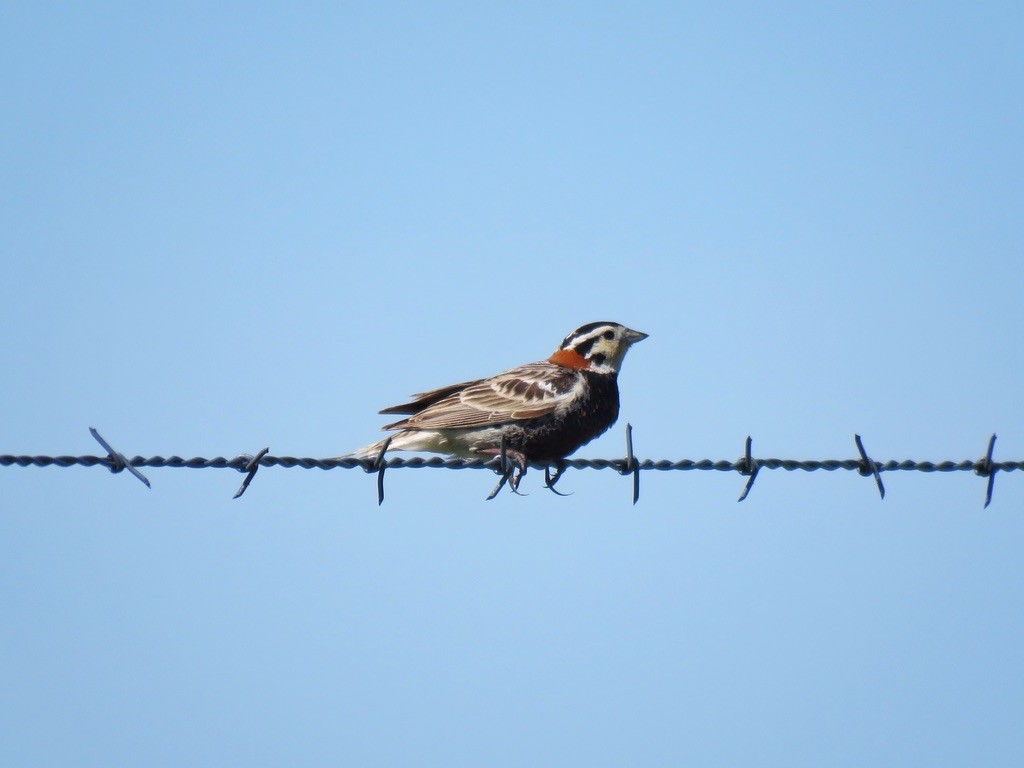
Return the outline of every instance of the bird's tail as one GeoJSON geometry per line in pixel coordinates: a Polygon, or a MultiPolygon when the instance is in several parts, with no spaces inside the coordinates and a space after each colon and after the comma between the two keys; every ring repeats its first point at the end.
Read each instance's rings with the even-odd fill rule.
{"type": "Polygon", "coordinates": [[[389,437],[363,447],[350,453],[334,458],[343,459],[376,459],[389,440],[388,451],[400,450],[411,451],[428,451],[437,450],[436,439],[433,433],[416,431],[399,431],[389,437]]]}
{"type": "Polygon", "coordinates": [[[365,446],[355,451],[335,457],[337,459],[376,459],[382,449],[385,445],[387,438],[365,446]]]}

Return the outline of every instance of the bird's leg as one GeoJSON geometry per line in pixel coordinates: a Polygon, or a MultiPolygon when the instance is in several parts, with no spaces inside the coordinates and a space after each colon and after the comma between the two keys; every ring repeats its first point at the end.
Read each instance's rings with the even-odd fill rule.
{"type": "Polygon", "coordinates": [[[524,495],[519,493],[518,488],[521,481],[527,470],[527,457],[521,452],[504,446],[500,448],[486,448],[478,449],[474,452],[486,455],[502,456],[512,460],[516,464],[512,465],[506,461],[502,468],[503,474],[498,484],[489,496],[488,500],[493,499],[507,481],[510,489],[518,495],[524,495]],[[518,468],[518,472],[514,471],[518,468]]]}

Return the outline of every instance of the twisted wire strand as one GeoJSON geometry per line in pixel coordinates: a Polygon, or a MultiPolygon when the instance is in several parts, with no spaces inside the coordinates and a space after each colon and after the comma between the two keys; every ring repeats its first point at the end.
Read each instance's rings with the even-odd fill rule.
{"type": "MultiPolygon", "coordinates": [[[[391,438],[382,442],[378,455],[372,459],[340,458],[319,459],[269,455],[269,446],[254,455],[240,455],[230,459],[222,457],[185,459],[179,456],[127,457],[112,446],[94,427],[89,427],[90,434],[107,452],[106,456],[56,456],[0,455],[0,466],[103,466],[115,473],[126,470],[150,489],[152,483],[139,471],[139,467],[231,468],[246,474],[234,498],[243,495],[261,466],[314,469],[359,469],[377,475],[377,504],[382,504],[385,496],[384,479],[386,469],[408,468],[485,469],[495,471],[501,478],[487,499],[493,499],[506,484],[516,494],[526,467],[521,467],[517,475],[515,462],[509,460],[503,438],[500,455],[491,458],[419,457],[386,457],[391,438]]],[[[971,471],[987,479],[984,507],[990,506],[996,472],[1024,470],[1024,461],[994,462],[992,458],[997,435],[991,435],[985,456],[978,460],[928,462],[911,460],[879,462],[870,458],[859,434],[853,435],[860,459],[828,460],[758,459],[752,455],[752,438],[747,436],[743,456],[736,461],[703,459],[695,460],[638,460],[634,455],[631,424],[626,424],[626,457],[622,459],[564,459],[551,462],[528,462],[527,467],[544,470],[545,487],[560,495],[554,487],[566,469],[612,469],[620,474],[632,476],[632,500],[635,506],[640,495],[640,471],[707,471],[738,472],[749,479],[737,501],[746,500],[760,470],[764,468],[791,471],[856,471],[863,476],[872,476],[882,499],[886,496],[881,473],[896,471],[944,472],[971,471]]]]}
{"type": "MultiPolygon", "coordinates": [[[[714,471],[747,473],[749,469],[745,458],[734,461],[705,459],[657,460],[636,460],[631,466],[626,459],[577,459],[562,459],[561,464],[565,468],[626,471],[714,471]]],[[[891,460],[874,462],[879,472],[907,471],[940,472],[972,471],[982,473],[990,471],[1010,472],[1024,469],[1024,461],[992,461],[989,466],[982,460],[942,461],[891,460]]],[[[186,459],[175,455],[165,457],[157,455],[150,457],[135,456],[125,460],[133,467],[211,469],[228,468],[243,472],[249,469],[253,456],[241,455],[229,459],[221,456],[211,458],[195,457],[186,459]]],[[[0,455],[0,466],[41,467],[102,466],[115,471],[122,468],[114,457],[89,455],[74,456],[18,455],[0,455]]],[[[500,458],[467,459],[436,457],[392,457],[381,462],[386,469],[483,469],[494,470],[500,468],[500,458]]],[[[380,468],[373,459],[322,458],[263,455],[258,466],[330,470],[335,469],[360,469],[374,471],[380,468]]],[[[770,458],[756,458],[759,468],[792,471],[842,470],[864,472],[864,462],[857,459],[802,460],[770,458]]],[[[542,470],[553,465],[530,462],[529,467],[542,470]]]]}

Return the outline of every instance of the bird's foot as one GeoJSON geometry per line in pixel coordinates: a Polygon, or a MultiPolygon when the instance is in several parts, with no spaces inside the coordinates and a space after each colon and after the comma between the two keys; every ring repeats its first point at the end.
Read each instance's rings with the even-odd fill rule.
{"type": "Polygon", "coordinates": [[[555,489],[555,485],[565,472],[566,467],[563,460],[557,459],[555,462],[555,473],[552,477],[550,473],[551,467],[546,465],[545,470],[545,486],[555,494],[561,496],[568,496],[572,493],[563,493],[555,489]]]}
{"type": "Polygon", "coordinates": [[[501,478],[486,500],[495,498],[507,481],[511,491],[518,495],[526,495],[519,492],[518,488],[527,470],[527,457],[521,452],[505,447],[480,449],[475,452],[483,455],[502,456],[504,460],[501,478]]]}

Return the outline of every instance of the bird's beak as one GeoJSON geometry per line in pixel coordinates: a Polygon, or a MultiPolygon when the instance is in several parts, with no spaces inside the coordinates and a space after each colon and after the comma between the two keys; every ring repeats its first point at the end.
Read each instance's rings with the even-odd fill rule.
{"type": "Polygon", "coordinates": [[[624,335],[624,339],[630,344],[633,344],[647,338],[648,334],[633,330],[627,328],[624,335]]]}

